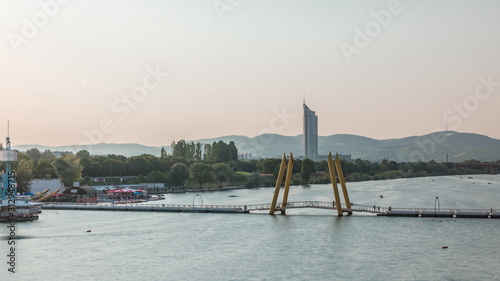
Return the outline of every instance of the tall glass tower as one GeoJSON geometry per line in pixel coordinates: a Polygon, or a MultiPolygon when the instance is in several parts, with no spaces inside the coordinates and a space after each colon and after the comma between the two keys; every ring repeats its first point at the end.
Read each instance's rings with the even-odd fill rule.
{"type": "Polygon", "coordinates": [[[303,126],[304,148],[304,153],[305,157],[310,159],[314,161],[318,161],[318,121],[317,116],[314,111],[310,110],[307,105],[303,102],[304,114],[303,126]]]}

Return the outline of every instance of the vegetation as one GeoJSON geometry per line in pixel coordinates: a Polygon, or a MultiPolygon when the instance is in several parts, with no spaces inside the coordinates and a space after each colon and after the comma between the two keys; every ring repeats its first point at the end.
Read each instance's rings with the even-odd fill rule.
{"type": "Polygon", "coordinates": [[[190,172],[195,180],[199,183],[199,188],[201,189],[202,188],[202,184],[206,182],[210,182],[214,180],[215,176],[213,167],[211,165],[200,162],[199,162],[192,164],[190,167],[190,172]]]}
{"type": "Polygon", "coordinates": [[[170,169],[170,183],[174,186],[178,188],[184,186],[189,178],[190,172],[189,168],[183,163],[175,163],[170,169]]]}
{"type": "Polygon", "coordinates": [[[307,185],[310,179],[313,172],[315,172],[315,166],[313,161],[307,158],[302,161],[301,174],[301,178],[304,182],[305,185],[307,185]]]}

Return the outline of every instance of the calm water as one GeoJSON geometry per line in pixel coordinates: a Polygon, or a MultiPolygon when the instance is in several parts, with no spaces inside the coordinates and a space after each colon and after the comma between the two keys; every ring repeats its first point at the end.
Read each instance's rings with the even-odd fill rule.
{"type": "MultiPolygon", "coordinates": [[[[16,234],[22,239],[16,240],[16,274],[7,273],[7,240],[0,240],[0,280],[107,280],[500,280],[498,236],[500,232],[500,219],[392,218],[361,215],[338,217],[328,210],[295,209],[288,211],[288,216],[260,214],[206,214],[70,211],[44,210],[40,220],[32,223],[17,223],[16,234]]],[[[355,183],[347,183],[352,202],[359,204],[401,207],[433,207],[435,197],[439,196],[442,208],[500,208],[500,176],[484,175],[469,179],[456,176],[355,183]]],[[[273,190],[268,188],[202,194],[203,204],[247,204],[270,202],[273,190]]],[[[311,200],[332,201],[331,185],[318,185],[307,188],[293,185],[289,200],[294,201],[311,200]]],[[[193,204],[194,194],[168,194],[162,203],[193,204]]],[[[6,224],[0,224],[2,238],[7,235],[6,224]]],[[[201,204],[198,196],[195,203],[201,204]]]]}

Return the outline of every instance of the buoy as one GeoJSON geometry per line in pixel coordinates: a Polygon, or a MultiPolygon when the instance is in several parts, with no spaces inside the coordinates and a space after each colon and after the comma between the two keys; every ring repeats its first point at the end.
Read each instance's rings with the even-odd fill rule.
{"type": "Polygon", "coordinates": [[[448,249],[448,246],[443,246],[442,249],[448,249]]]}

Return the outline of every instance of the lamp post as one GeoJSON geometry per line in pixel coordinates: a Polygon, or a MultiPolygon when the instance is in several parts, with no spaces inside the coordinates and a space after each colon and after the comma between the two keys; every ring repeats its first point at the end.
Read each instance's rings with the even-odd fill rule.
{"type": "Polygon", "coordinates": [[[436,206],[438,211],[440,210],[440,203],[439,198],[440,197],[436,196],[434,204],[434,211],[436,215],[436,206]]]}
{"type": "Polygon", "coordinates": [[[201,207],[203,207],[203,200],[201,195],[200,194],[196,194],[193,199],[193,211],[195,207],[195,201],[197,197],[199,197],[201,201],[201,207]]]}

